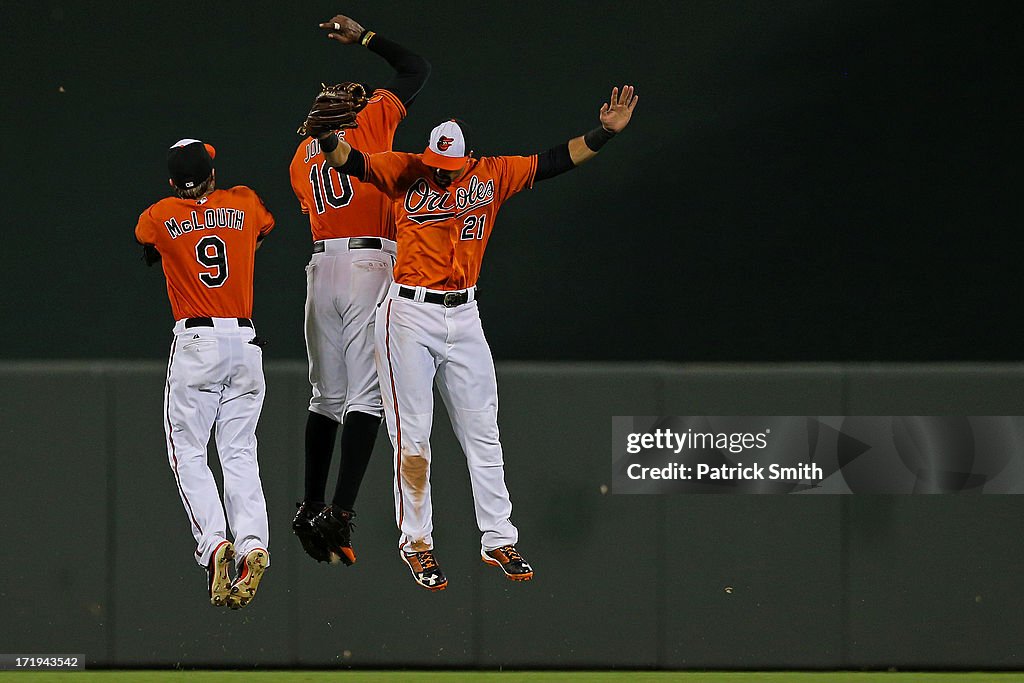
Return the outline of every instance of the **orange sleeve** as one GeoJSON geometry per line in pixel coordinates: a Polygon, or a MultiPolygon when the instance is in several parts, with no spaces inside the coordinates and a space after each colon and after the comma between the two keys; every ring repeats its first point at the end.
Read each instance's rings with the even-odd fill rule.
{"type": "Polygon", "coordinates": [[[387,129],[393,132],[407,115],[407,111],[404,105],[397,96],[386,89],[381,88],[374,91],[374,97],[380,96],[381,100],[381,115],[383,122],[387,129]]]}
{"type": "Polygon", "coordinates": [[[249,195],[253,209],[253,215],[258,232],[259,238],[269,234],[275,225],[275,221],[273,216],[265,206],[262,200],[254,190],[245,186],[238,186],[234,189],[240,190],[249,195]]]}
{"type": "Polygon", "coordinates": [[[138,243],[145,245],[155,245],[156,241],[156,226],[151,214],[152,206],[140,215],[135,230],[135,237],[138,243]]]}
{"type": "Polygon", "coordinates": [[[408,188],[410,173],[414,171],[417,155],[398,152],[382,152],[374,154],[364,154],[364,176],[361,180],[372,184],[393,199],[399,199],[408,188]]]}
{"type": "Polygon", "coordinates": [[[537,167],[537,154],[526,157],[520,156],[510,156],[496,157],[496,173],[501,201],[506,200],[523,189],[532,188],[537,167]]]}
{"type": "Polygon", "coordinates": [[[275,226],[275,221],[273,216],[266,207],[261,198],[253,191],[254,204],[256,208],[256,213],[258,221],[257,224],[261,226],[259,230],[259,236],[262,237],[270,233],[275,226]]]}
{"type": "MultiPolygon", "coordinates": [[[[305,166],[299,159],[298,151],[289,168],[290,182],[293,191],[299,203],[301,212],[308,215],[309,211],[303,191],[303,183],[306,179],[305,170],[305,166]]],[[[308,186],[308,181],[304,186],[308,186]]]]}

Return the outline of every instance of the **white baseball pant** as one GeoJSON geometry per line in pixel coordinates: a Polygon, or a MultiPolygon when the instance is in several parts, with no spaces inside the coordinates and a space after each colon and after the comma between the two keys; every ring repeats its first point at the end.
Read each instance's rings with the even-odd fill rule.
{"type": "Polygon", "coordinates": [[[374,323],[377,304],[382,300],[393,277],[395,242],[381,238],[383,249],[350,249],[348,238],[323,240],[324,251],[313,254],[307,268],[307,294],[305,312],[305,334],[312,392],[309,410],[342,423],[347,412],[356,411],[380,417],[382,413],[381,395],[374,359],[374,323]]]}
{"type": "Polygon", "coordinates": [[[375,334],[377,358],[389,435],[394,448],[396,517],[401,533],[399,544],[404,553],[432,549],[432,508],[429,482],[431,455],[429,442],[433,411],[432,386],[435,379],[468,465],[482,550],[489,550],[518,541],[518,531],[510,520],[512,505],[504,479],[503,458],[497,422],[497,387],[492,357],[482,329],[476,300],[451,308],[421,300],[427,289],[415,288],[418,301],[398,296],[399,284],[393,283],[378,310],[375,334]]]}
{"type": "Polygon", "coordinates": [[[268,548],[269,529],[266,505],[258,468],[256,428],[263,404],[265,388],[261,348],[249,342],[256,336],[252,328],[240,326],[236,318],[212,318],[214,326],[185,327],[186,320],[179,320],[175,325],[165,388],[164,423],[169,460],[197,545],[195,555],[198,565],[206,567],[214,548],[228,537],[224,510],[232,532],[239,562],[252,549],[268,548]],[[213,427],[224,480],[223,507],[216,482],[207,462],[207,445],[213,427]]]}

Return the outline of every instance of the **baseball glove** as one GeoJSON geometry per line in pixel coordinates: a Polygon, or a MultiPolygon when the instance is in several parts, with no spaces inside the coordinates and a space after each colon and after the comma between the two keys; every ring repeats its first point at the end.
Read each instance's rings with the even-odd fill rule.
{"type": "Polygon", "coordinates": [[[306,119],[296,132],[301,135],[315,136],[338,129],[357,127],[356,116],[367,105],[368,97],[365,87],[358,83],[346,82],[329,86],[323,83],[321,92],[315,99],[306,119]]]}

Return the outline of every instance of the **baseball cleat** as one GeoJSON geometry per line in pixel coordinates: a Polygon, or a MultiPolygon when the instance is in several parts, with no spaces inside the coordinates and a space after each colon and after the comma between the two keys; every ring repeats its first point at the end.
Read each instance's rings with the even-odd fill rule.
{"type": "Polygon", "coordinates": [[[232,609],[238,609],[247,605],[253,598],[269,562],[269,553],[264,549],[258,548],[248,553],[243,560],[237,576],[231,587],[227,602],[228,606],[232,609]]]}
{"type": "Polygon", "coordinates": [[[344,510],[332,505],[326,507],[318,513],[312,523],[321,538],[328,556],[328,560],[333,564],[340,562],[348,566],[353,565],[356,561],[356,556],[351,544],[351,534],[355,524],[351,521],[356,516],[354,512],[344,510]]]}
{"type": "Polygon", "coordinates": [[[212,553],[211,558],[207,567],[209,582],[208,582],[210,601],[213,606],[221,607],[226,605],[230,593],[231,581],[229,574],[229,569],[235,556],[235,552],[231,542],[226,540],[219,543],[212,553]]]}
{"type": "Polygon", "coordinates": [[[297,536],[305,552],[311,557],[319,562],[330,562],[330,554],[321,535],[313,523],[316,515],[324,509],[324,503],[314,502],[303,502],[297,505],[298,510],[292,522],[293,533],[297,536]]]}
{"type": "Polygon", "coordinates": [[[438,591],[446,589],[448,581],[435,559],[432,550],[424,551],[408,554],[400,550],[400,555],[410,570],[416,583],[427,590],[438,591]]]}
{"type": "Polygon", "coordinates": [[[514,545],[505,545],[493,550],[481,552],[481,558],[484,563],[501,568],[509,580],[516,581],[528,581],[532,579],[534,574],[532,567],[525,560],[514,545]]]}

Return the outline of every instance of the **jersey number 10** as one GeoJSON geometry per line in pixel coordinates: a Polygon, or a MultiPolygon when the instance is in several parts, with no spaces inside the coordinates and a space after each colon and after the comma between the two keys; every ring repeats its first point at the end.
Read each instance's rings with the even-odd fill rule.
{"type": "Polygon", "coordinates": [[[340,173],[326,162],[319,164],[315,164],[311,166],[309,178],[312,188],[317,214],[323,214],[328,206],[337,209],[348,205],[352,200],[354,193],[349,176],[340,173]],[[339,187],[335,189],[335,178],[339,187]]]}

